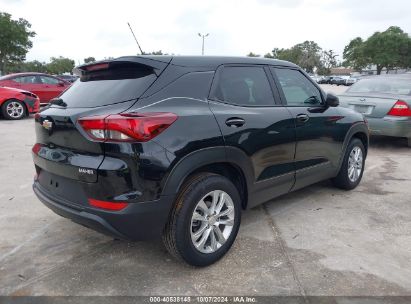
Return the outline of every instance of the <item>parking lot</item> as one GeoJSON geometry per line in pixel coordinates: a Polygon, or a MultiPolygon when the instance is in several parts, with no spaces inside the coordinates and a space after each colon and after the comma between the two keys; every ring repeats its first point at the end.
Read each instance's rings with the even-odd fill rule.
{"type": "MultiPolygon", "coordinates": [[[[40,203],[31,190],[34,169],[31,159],[31,148],[34,142],[33,119],[29,118],[21,121],[0,121],[0,263],[0,295],[279,295],[312,296],[329,295],[360,296],[411,295],[411,150],[402,139],[372,138],[363,179],[359,187],[350,192],[338,190],[329,182],[324,182],[276,199],[254,209],[244,212],[239,236],[227,256],[217,263],[207,268],[193,268],[176,261],[168,254],[160,241],[130,243],[113,239],[73,223],[56,215],[40,203]]],[[[327,90],[342,92],[344,87],[323,86],[327,90]]]]}

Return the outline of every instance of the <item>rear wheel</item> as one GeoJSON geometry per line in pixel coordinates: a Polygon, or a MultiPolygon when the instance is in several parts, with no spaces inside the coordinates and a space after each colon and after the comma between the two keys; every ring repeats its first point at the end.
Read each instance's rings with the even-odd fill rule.
{"type": "Polygon", "coordinates": [[[348,190],[354,189],[361,181],[364,169],[365,161],[365,149],[363,144],[360,139],[355,138],[351,140],[348,146],[339,172],[337,176],[333,180],[333,182],[337,187],[348,190]]]}
{"type": "Polygon", "coordinates": [[[26,109],[24,105],[21,101],[14,99],[13,99],[6,101],[2,106],[2,113],[4,118],[11,120],[16,120],[21,119],[26,116],[26,109]]]}
{"type": "Polygon", "coordinates": [[[407,139],[408,143],[408,147],[411,147],[411,138],[409,138],[407,139]]]}
{"type": "Polygon", "coordinates": [[[231,181],[224,177],[219,175],[208,173],[203,173],[193,177],[185,184],[180,192],[163,235],[163,241],[168,251],[177,258],[183,260],[187,263],[194,266],[207,266],[215,262],[225,255],[232,245],[237,235],[240,223],[241,213],[241,199],[238,191],[231,181]]]}

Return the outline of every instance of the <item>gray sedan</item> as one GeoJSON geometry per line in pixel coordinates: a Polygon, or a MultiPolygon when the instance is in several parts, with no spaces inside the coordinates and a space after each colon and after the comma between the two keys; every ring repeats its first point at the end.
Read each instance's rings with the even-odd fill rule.
{"type": "Polygon", "coordinates": [[[360,80],[347,90],[344,94],[339,96],[340,102],[340,106],[354,109],[354,110],[363,114],[366,118],[369,125],[370,133],[374,135],[381,135],[397,137],[404,137],[408,139],[408,146],[411,146],[411,75],[394,76],[392,75],[382,76],[377,76],[366,78],[360,80]]]}

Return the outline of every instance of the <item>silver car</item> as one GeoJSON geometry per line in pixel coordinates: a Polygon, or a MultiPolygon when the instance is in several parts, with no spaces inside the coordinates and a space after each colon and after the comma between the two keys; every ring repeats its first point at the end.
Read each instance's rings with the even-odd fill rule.
{"type": "Polygon", "coordinates": [[[354,84],[355,82],[356,84],[357,78],[351,77],[350,77],[345,80],[345,84],[346,86],[350,86],[354,84]]]}
{"type": "Polygon", "coordinates": [[[363,114],[366,118],[369,125],[370,133],[374,135],[381,135],[397,137],[404,137],[408,139],[408,146],[411,146],[411,75],[404,74],[403,76],[394,76],[390,75],[384,76],[377,76],[361,79],[350,87],[344,94],[339,96],[340,102],[340,106],[350,108],[363,114]]]}

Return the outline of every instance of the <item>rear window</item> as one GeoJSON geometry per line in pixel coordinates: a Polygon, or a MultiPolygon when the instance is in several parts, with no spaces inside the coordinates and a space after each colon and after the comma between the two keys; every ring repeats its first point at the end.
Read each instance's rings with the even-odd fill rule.
{"type": "Polygon", "coordinates": [[[383,78],[379,79],[364,79],[360,80],[353,85],[347,92],[354,93],[384,93],[400,95],[411,95],[411,80],[399,79],[394,79],[383,78]]]}
{"type": "Polygon", "coordinates": [[[151,67],[142,64],[124,63],[116,63],[116,65],[106,69],[97,70],[86,72],[68,89],[59,97],[67,104],[67,107],[97,107],[126,101],[139,98],[156,79],[157,77],[151,67]]]}

